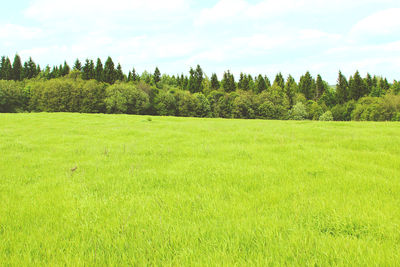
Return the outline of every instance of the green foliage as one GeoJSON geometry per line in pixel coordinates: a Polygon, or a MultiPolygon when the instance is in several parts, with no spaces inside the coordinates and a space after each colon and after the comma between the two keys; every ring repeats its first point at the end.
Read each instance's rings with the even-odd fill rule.
{"type": "Polygon", "coordinates": [[[173,93],[168,91],[160,91],[156,98],[155,102],[156,108],[158,114],[164,116],[173,116],[177,114],[177,103],[175,97],[173,93]]]}
{"type": "Polygon", "coordinates": [[[356,102],[352,100],[353,101],[349,101],[346,103],[341,105],[339,104],[335,106],[331,109],[332,114],[335,121],[350,121],[351,119],[351,115],[355,107],[356,103],[356,102]]]}
{"type": "Polygon", "coordinates": [[[211,88],[212,90],[216,90],[220,88],[220,84],[218,80],[218,78],[216,74],[217,73],[213,73],[211,77],[211,88]]]}
{"type": "Polygon", "coordinates": [[[114,63],[111,57],[108,57],[105,63],[103,73],[103,81],[110,84],[114,84],[117,78],[116,76],[116,72],[115,68],[114,63]]]}
{"type": "Polygon", "coordinates": [[[22,70],[22,78],[25,79],[31,79],[35,77],[39,74],[38,71],[38,69],[35,63],[30,57],[28,61],[24,63],[24,66],[22,70]]]}
{"type": "Polygon", "coordinates": [[[267,85],[265,80],[261,74],[257,77],[257,78],[255,82],[256,93],[260,93],[267,90],[267,85]]]}
{"type": "Polygon", "coordinates": [[[397,81],[395,80],[392,85],[390,91],[391,89],[391,94],[398,95],[400,94],[400,81],[397,81]]]}
{"type": "Polygon", "coordinates": [[[157,85],[161,80],[161,73],[159,69],[158,68],[157,66],[154,72],[153,79],[154,79],[154,83],[157,85]]]}
{"type": "Polygon", "coordinates": [[[204,75],[200,65],[197,65],[196,71],[191,68],[189,73],[190,75],[187,86],[189,91],[192,93],[201,92],[203,92],[203,81],[204,75]]]}
{"type": "Polygon", "coordinates": [[[354,76],[355,77],[350,77],[349,86],[350,99],[357,100],[359,99],[367,94],[367,86],[365,82],[361,77],[358,71],[357,71],[354,76]]]}
{"type": "Polygon", "coordinates": [[[327,111],[321,115],[319,119],[319,121],[333,121],[333,116],[331,111],[327,111]]]}
{"type": "Polygon", "coordinates": [[[229,69],[228,71],[224,72],[223,78],[221,82],[223,88],[225,92],[232,92],[236,90],[236,84],[235,82],[234,75],[230,73],[229,69]]]}
{"type": "Polygon", "coordinates": [[[195,113],[197,117],[211,117],[211,109],[210,104],[207,98],[201,93],[198,93],[194,94],[194,99],[196,100],[195,105],[195,113]]]}
{"type": "Polygon", "coordinates": [[[290,108],[293,107],[294,103],[295,103],[296,93],[298,90],[298,88],[294,78],[290,75],[289,75],[284,88],[287,98],[288,99],[290,108]]]}
{"type": "Polygon", "coordinates": [[[298,87],[299,92],[303,94],[306,98],[307,100],[311,100],[314,99],[315,93],[315,83],[310,73],[310,72],[307,71],[306,74],[300,77],[300,81],[298,87]]]}
{"type": "Polygon", "coordinates": [[[325,85],[323,81],[321,76],[318,73],[316,82],[315,87],[316,85],[315,90],[315,99],[317,99],[317,100],[324,94],[325,90],[326,90],[325,85]]]}
{"type": "Polygon", "coordinates": [[[280,87],[280,88],[284,88],[285,84],[285,82],[282,74],[280,73],[279,72],[276,76],[273,84],[280,87]]]}
{"type": "Polygon", "coordinates": [[[288,115],[289,106],[289,102],[287,98],[284,90],[275,83],[274,83],[270,89],[266,92],[262,93],[257,97],[257,101],[259,106],[258,111],[258,117],[268,119],[287,119],[288,115]]]}
{"type": "Polygon", "coordinates": [[[19,82],[12,81],[0,80],[0,113],[6,112],[9,113],[17,112],[26,110],[28,105],[29,97],[28,92],[24,90],[24,86],[23,83],[19,82]]]}
{"type": "Polygon", "coordinates": [[[232,109],[232,113],[234,118],[246,118],[251,119],[255,118],[254,101],[254,96],[249,92],[245,91],[241,93],[234,99],[232,109]]]}
{"type": "Polygon", "coordinates": [[[307,103],[306,108],[308,115],[308,119],[315,120],[319,120],[320,117],[324,112],[322,108],[317,102],[310,100],[307,103]]]}
{"type": "Polygon", "coordinates": [[[82,69],[82,65],[79,59],[76,59],[75,64],[74,62],[73,70],[77,71],[81,71],[82,69]]]}
{"type": "Polygon", "coordinates": [[[14,60],[12,68],[12,79],[15,81],[20,81],[22,77],[22,66],[21,59],[18,54],[16,54],[14,60]]]}
{"type": "Polygon", "coordinates": [[[32,111],[68,112],[98,112],[203,117],[281,119],[288,119],[294,113],[294,103],[302,103],[306,108],[307,115],[305,118],[317,120],[330,109],[334,120],[397,120],[398,107],[396,95],[400,95],[400,82],[394,81],[390,85],[385,77],[367,75],[363,80],[358,72],[348,80],[340,71],[335,89],[328,85],[319,74],[314,81],[309,71],[301,77],[298,85],[293,77],[289,75],[286,82],[281,73],[277,73],[272,86],[267,76],[259,75],[254,78],[249,74],[241,73],[238,84],[229,70],[224,73],[223,79],[219,81],[217,75],[213,73],[210,80],[198,64],[196,69],[190,69],[189,76],[161,74],[157,66],[153,74],[144,70],[140,76],[133,67],[126,77],[119,62],[116,68],[111,57],[107,58],[104,67],[99,57],[95,65],[93,60],[86,59],[83,68],[77,59],[72,71],[66,62],[57,66],[46,66],[43,70],[30,58],[21,67],[21,60],[17,53],[12,64],[8,57],[2,56],[0,64],[0,80],[23,80],[22,85],[7,85],[0,92],[1,112],[32,111]],[[117,87],[107,87],[117,82],[117,87]],[[373,98],[364,98],[368,95],[373,98]]]}
{"type": "Polygon", "coordinates": [[[142,91],[138,89],[132,84],[117,83],[106,88],[106,97],[105,101],[107,113],[113,113],[136,114],[144,114],[149,104],[149,98],[147,94],[142,91]]]}
{"type": "Polygon", "coordinates": [[[302,102],[298,102],[290,111],[289,114],[289,118],[292,120],[303,120],[307,119],[308,115],[306,108],[306,107],[302,102]]]}

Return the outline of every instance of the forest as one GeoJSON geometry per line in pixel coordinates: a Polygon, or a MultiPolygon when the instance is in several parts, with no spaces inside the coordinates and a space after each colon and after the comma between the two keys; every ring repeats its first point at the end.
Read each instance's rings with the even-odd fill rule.
{"type": "Polygon", "coordinates": [[[336,85],[330,85],[322,79],[321,75],[314,77],[307,71],[297,82],[291,75],[284,77],[280,72],[271,80],[265,75],[254,76],[242,73],[236,78],[228,69],[220,81],[214,72],[209,78],[198,64],[196,68],[191,68],[188,75],[181,74],[173,75],[162,74],[157,66],[153,73],[145,71],[140,74],[134,68],[126,74],[118,62],[117,67],[110,56],[104,63],[98,58],[96,62],[87,58],[83,64],[77,59],[71,69],[67,62],[58,66],[41,68],[32,58],[23,63],[18,53],[12,62],[9,57],[3,56],[0,63],[0,113],[27,112],[66,112],[151,115],[191,117],[209,117],[280,120],[363,121],[400,121],[400,82],[395,80],[390,83],[385,77],[368,74],[363,78],[358,71],[348,78],[339,71],[336,85]]]}

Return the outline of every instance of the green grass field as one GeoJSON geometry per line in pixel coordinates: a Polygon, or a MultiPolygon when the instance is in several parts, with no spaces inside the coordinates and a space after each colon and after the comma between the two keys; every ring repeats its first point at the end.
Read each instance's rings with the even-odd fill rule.
{"type": "Polygon", "coordinates": [[[137,116],[118,115],[44,114],[0,114],[0,265],[11,266],[56,265],[81,266],[127,265],[198,266],[332,265],[393,266],[400,264],[400,123],[313,122],[206,119],[137,116]]]}

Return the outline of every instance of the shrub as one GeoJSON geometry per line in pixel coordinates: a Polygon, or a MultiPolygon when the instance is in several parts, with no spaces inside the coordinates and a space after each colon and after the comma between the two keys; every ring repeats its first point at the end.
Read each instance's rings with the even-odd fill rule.
{"type": "Polygon", "coordinates": [[[326,111],[326,112],[322,114],[319,118],[320,121],[333,121],[333,116],[331,111],[326,111]]]}
{"type": "Polygon", "coordinates": [[[305,105],[301,102],[298,102],[290,111],[289,118],[293,120],[305,120],[308,116],[305,105]]]}
{"type": "Polygon", "coordinates": [[[149,96],[142,91],[137,89],[134,85],[130,84],[117,83],[106,88],[106,97],[105,102],[106,108],[108,113],[114,113],[137,114],[144,114],[144,111],[148,108],[149,102],[149,96]]]}

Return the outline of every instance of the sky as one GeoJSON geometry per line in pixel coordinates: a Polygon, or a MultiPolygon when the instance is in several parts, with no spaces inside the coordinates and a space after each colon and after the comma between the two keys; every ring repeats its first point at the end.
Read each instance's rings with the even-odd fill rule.
{"type": "Polygon", "coordinates": [[[279,72],[286,76],[290,73],[297,79],[308,70],[314,76],[321,74],[322,78],[331,84],[335,84],[339,69],[347,76],[354,74],[357,69],[363,76],[368,72],[386,77],[391,81],[400,79],[400,0],[394,0],[257,0],[117,0],[73,0],[65,1],[43,0],[20,0],[2,2],[2,15],[0,19],[0,54],[13,58],[17,52],[24,61],[31,57],[42,66],[60,64],[66,60],[71,66],[77,57],[82,61],[99,57],[104,61],[109,56],[121,64],[125,73],[134,68],[140,73],[146,70],[153,72],[156,66],[164,73],[173,74],[188,73],[189,69],[199,64],[208,76],[215,72],[220,78],[225,70],[229,70],[236,75],[243,71],[252,75],[265,74],[272,79],[279,72]]]}

